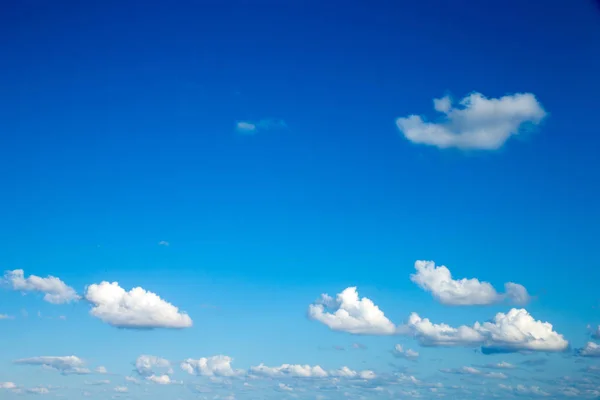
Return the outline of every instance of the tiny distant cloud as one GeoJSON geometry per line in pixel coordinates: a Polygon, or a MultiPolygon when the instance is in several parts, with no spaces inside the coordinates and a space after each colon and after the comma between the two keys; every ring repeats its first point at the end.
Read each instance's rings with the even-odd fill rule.
{"type": "Polygon", "coordinates": [[[519,134],[526,125],[537,125],[546,117],[547,113],[532,93],[519,93],[498,98],[488,98],[480,93],[474,92],[460,100],[457,107],[453,106],[453,100],[448,96],[433,100],[435,110],[444,116],[439,122],[428,122],[418,115],[411,115],[396,119],[397,127],[406,139],[416,144],[435,146],[441,149],[452,148],[458,148],[468,150],[496,150],[503,146],[510,137],[519,134]]]}
{"type": "Polygon", "coordinates": [[[367,346],[361,343],[353,343],[352,346],[353,350],[354,349],[364,350],[367,349],[367,346]]]}
{"type": "Polygon", "coordinates": [[[158,242],[158,245],[161,246],[165,246],[165,247],[170,245],[170,243],[168,241],[162,240],[158,242]]]}
{"type": "Polygon", "coordinates": [[[14,319],[14,317],[6,314],[0,314],[0,320],[9,320],[14,319]]]}
{"type": "Polygon", "coordinates": [[[253,121],[240,121],[236,122],[236,130],[239,134],[248,135],[253,135],[263,131],[280,130],[288,128],[286,124],[283,120],[277,119],[263,119],[255,122],[253,121]]]}
{"type": "Polygon", "coordinates": [[[393,355],[398,358],[402,358],[415,361],[414,360],[418,359],[419,355],[419,353],[411,349],[405,349],[399,344],[397,344],[392,351],[393,355]]]}

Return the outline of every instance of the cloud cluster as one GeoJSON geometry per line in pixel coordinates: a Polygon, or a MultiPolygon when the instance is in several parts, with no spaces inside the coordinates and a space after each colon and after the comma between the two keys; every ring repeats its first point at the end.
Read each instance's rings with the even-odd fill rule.
{"type": "Polygon", "coordinates": [[[557,352],[566,350],[569,344],[562,335],[554,331],[550,323],[536,320],[524,309],[512,309],[507,313],[497,313],[492,321],[481,323],[477,322],[472,327],[462,326],[455,328],[445,324],[433,324],[430,320],[421,318],[416,313],[412,313],[406,326],[423,346],[480,346],[485,354],[509,352],[530,351],[557,352]]]}
{"type": "Polygon", "coordinates": [[[138,374],[144,377],[148,377],[157,374],[158,370],[167,374],[172,374],[173,372],[170,361],[156,356],[148,355],[140,355],[135,362],[135,368],[138,374]]]}
{"type": "Polygon", "coordinates": [[[45,368],[56,370],[65,375],[74,374],[82,375],[92,373],[89,369],[85,368],[85,362],[78,357],[74,356],[42,356],[40,357],[35,357],[15,360],[13,364],[28,365],[41,366],[45,368]]]}
{"type": "Polygon", "coordinates": [[[260,365],[251,367],[249,372],[253,375],[260,376],[264,376],[274,378],[280,377],[299,378],[326,378],[330,377],[369,380],[374,379],[376,376],[374,372],[369,370],[355,371],[347,367],[343,367],[337,370],[327,371],[319,366],[284,364],[277,367],[270,367],[260,364],[260,365]]]}
{"type": "Polygon", "coordinates": [[[37,292],[44,293],[44,301],[54,304],[62,304],[77,301],[79,297],[74,289],[66,284],[58,278],[51,276],[44,278],[34,275],[25,278],[23,269],[17,269],[10,271],[6,271],[4,275],[4,282],[8,284],[15,290],[25,292],[37,292]]]}
{"type": "Polygon", "coordinates": [[[176,307],[162,299],[157,295],[140,287],[134,288],[127,292],[116,282],[110,283],[105,281],[98,284],[92,284],[87,289],[85,297],[93,306],[89,313],[114,327],[147,329],[154,328],[187,328],[192,326],[192,320],[186,313],[182,312],[176,307]]]}
{"type": "Polygon", "coordinates": [[[458,107],[454,107],[451,98],[447,96],[440,99],[434,99],[434,109],[438,112],[443,114],[444,118],[439,122],[427,122],[421,116],[413,115],[396,119],[396,125],[406,139],[414,143],[434,146],[442,149],[454,147],[464,149],[493,150],[500,148],[511,136],[519,134],[525,125],[538,124],[545,118],[546,112],[533,94],[529,93],[519,93],[498,98],[487,98],[479,93],[472,93],[458,102],[458,107]]]}
{"type": "Polygon", "coordinates": [[[577,354],[580,356],[585,357],[600,357],[600,345],[594,342],[587,342],[585,346],[582,348],[577,350],[577,354]]]}
{"type": "Polygon", "coordinates": [[[231,365],[233,360],[231,357],[223,355],[216,355],[218,356],[206,357],[195,359],[188,358],[180,364],[181,369],[191,375],[206,376],[229,377],[242,375],[245,371],[241,370],[234,370],[231,365]]]}
{"type": "Polygon", "coordinates": [[[356,287],[349,287],[337,295],[335,299],[324,293],[319,300],[309,306],[308,314],[309,318],[321,322],[333,330],[347,332],[355,334],[391,335],[396,333],[397,328],[371,300],[365,297],[360,300],[356,287]]]}
{"type": "Polygon", "coordinates": [[[433,261],[426,261],[420,260],[415,262],[416,273],[411,275],[410,279],[420,287],[429,292],[441,303],[447,305],[461,306],[474,305],[488,305],[507,300],[516,305],[523,305],[529,302],[530,297],[526,289],[522,285],[510,282],[505,284],[505,294],[499,294],[489,282],[483,282],[473,278],[453,279],[450,270],[445,266],[436,266],[433,261]]]}

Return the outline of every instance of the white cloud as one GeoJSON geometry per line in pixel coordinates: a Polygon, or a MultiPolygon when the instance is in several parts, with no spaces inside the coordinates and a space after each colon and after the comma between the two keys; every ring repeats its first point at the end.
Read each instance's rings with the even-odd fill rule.
{"type": "Polygon", "coordinates": [[[452,327],[446,324],[433,324],[430,320],[420,318],[417,313],[412,313],[407,324],[407,330],[415,336],[423,346],[482,346],[483,353],[530,351],[542,351],[546,352],[563,351],[568,348],[568,343],[563,336],[554,331],[550,323],[535,320],[525,309],[512,309],[507,313],[497,313],[493,321],[481,323],[477,322],[471,327],[463,325],[457,328],[452,327]]]}
{"type": "Polygon", "coordinates": [[[502,389],[513,393],[519,395],[528,395],[541,396],[545,397],[550,395],[551,394],[543,390],[537,386],[526,386],[522,385],[512,386],[501,384],[497,386],[502,389]]]}
{"type": "Polygon", "coordinates": [[[85,362],[76,356],[42,356],[40,357],[35,357],[16,360],[14,362],[15,364],[26,365],[34,365],[56,370],[63,374],[77,374],[81,375],[90,373],[89,369],[85,368],[85,362]]]}
{"type": "Polygon", "coordinates": [[[105,281],[99,284],[92,284],[87,289],[85,297],[93,305],[90,314],[113,326],[123,328],[187,328],[192,326],[192,320],[186,313],[182,312],[176,307],[162,299],[157,295],[140,287],[133,288],[128,293],[116,282],[110,283],[105,281]]]}
{"type": "Polygon", "coordinates": [[[162,240],[158,242],[158,245],[161,246],[168,246],[171,244],[168,241],[162,240]]]}
{"type": "Polygon", "coordinates": [[[250,375],[263,376],[274,378],[281,378],[285,377],[294,378],[327,378],[329,377],[337,379],[350,379],[371,380],[376,378],[376,374],[372,371],[368,370],[356,371],[345,366],[336,370],[327,371],[319,366],[283,364],[277,367],[269,367],[262,364],[250,368],[250,375]]]}
{"type": "Polygon", "coordinates": [[[124,393],[128,392],[128,388],[124,386],[118,386],[114,388],[114,391],[120,393],[124,393]]]}
{"type": "Polygon", "coordinates": [[[16,269],[18,270],[5,271],[4,281],[10,285],[12,289],[24,292],[39,292],[44,293],[44,301],[54,304],[62,304],[77,301],[79,297],[74,289],[67,285],[61,279],[51,276],[43,278],[33,275],[25,278],[23,269],[16,269]]]}
{"type": "Polygon", "coordinates": [[[0,314],[0,320],[13,319],[14,319],[14,317],[6,314],[0,314]]]}
{"type": "Polygon", "coordinates": [[[427,122],[421,116],[415,115],[397,119],[395,123],[406,139],[414,143],[435,146],[442,149],[454,147],[464,149],[494,150],[499,148],[513,135],[517,135],[525,124],[539,124],[547,114],[532,93],[520,93],[499,98],[487,98],[479,93],[472,93],[461,100],[458,107],[453,107],[451,98],[447,96],[440,99],[434,99],[434,109],[445,116],[441,122],[427,122]]]}
{"type": "Polygon", "coordinates": [[[503,373],[495,372],[484,372],[472,367],[467,366],[457,369],[443,369],[439,371],[452,374],[467,375],[475,375],[489,378],[498,379],[506,379],[509,377],[503,373]]]}
{"type": "Polygon", "coordinates": [[[236,131],[241,134],[252,135],[257,133],[261,131],[274,130],[287,129],[287,124],[283,120],[277,119],[263,119],[256,122],[252,121],[238,121],[236,124],[236,131]]]}
{"type": "Polygon", "coordinates": [[[482,282],[474,278],[470,279],[464,278],[459,280],[453,279],[450,270],[445,266],[436,266],[433,261],[426,261],[420,260],[415,262],[416,273],[411,275],[411,280],[423,289],[429,292],[441,303],[447,305],[463,306],[468,305],[487,305],[496,303],[507,299],[513,303],[521,305],[525,304],[529,301],[530,297],[525,288],[521,285],[510,282],[505,284],[505,294],[499,294],[489,282],[482,282]]]}
{"type": "Polygon", "coordinates": [[[359,299],[358,293],[355,287],[349,287],[337,295],[335,299],[324,293],[319,300],[309,306],[308,314],[311,319],[321,322],[333,330],[338,331],[342,331],[354,334],[391,335],[397,333],[397,328],[371,300],[365,297],[359,299]]]}
{"type": "Polygon", "coordinates": [[[180,367],[189,374],[203,376],[213,376],[228,377],[240,375],[245,372],[241,370],[235,370],[231,367],[232,357],[221,355],[209,357],[204,357],[196,360],[191,358],[184,361],[180,364],[180,367]]]}
{"type": "Polygon", "coordinates": [[[90,381],[92,382],[85,381],[84,383],[87,385],[97,386],[100,385],[105,385],[110,384],[110,380],[99,380],[97,381],[90,381]]]}
{"type": "Polygon", "coordinates": [[[26,391],[32,394],[47,394],[51,392],[46,388],[44,387],[35,387],[33,388],[28,388],[26,391]]]}
{"type": "Polygon", "coordinates": [[[497,363],[493,364],[486,364],[482,366],[483,368],[496,369],[514,369],[517,367],[516,366],[507,362],[502,361],[502,362],[497,363]]]}
{"type": "Polygon", "coordinates": [[[166,385],[178,383],[178,382],[172,380],[169,375],[164,374],[162,375],[151,375],[145,378],[149,381],[158,384],[162,385],[166,385]]]}
{"type": "Polygon", "coordinates": [[[517,309],[513,308],[507,313],[497,313],[492,322],[484,322],[479,329],[486,338],[486,340],[482,348],[483,352],[499,352],[534,351],[553,352],[566,350],[569,345],[568,341],[560,334],[554,331],[552,324],[536,320],[524,309],[517,309]]]}
{"type": "Polygon", "coordinates": [[[419,357],[419,353],[411,349],[407,349],[405,350],[400,344],[396,344],[392,352],[392,353],[395,357],[408,359],[410,360],[414,360],[418,358],[419,357]]]}
{"type": "Polygon", "coordinates": [[[587,342],[584,348],[578,350],[577,354],[583,357],[600,357],[600,345],[594,342],[587,342]]]}
{"type": "Polygon", "coordinates": [[[150,355],[141,355],[136,359],[135,366],[136,370],[139,375],[146,377],[153,375],[155,375],[157,370],[165,372],[168,374],[172,374],[173,372],[170,361],[162,358],[150,355]]]}
{"type": "Polygon", "coordinates": [[[93,371],[99,374],[106,374],[108,373],[107,369],[103,366],[99,366],[93,371]]]}
{"type": "Polygon", "coordinates": [[[319,366],[301,365],[284,364],[278,367],[269,367],[261,364],[250,368],[252,374],[273,377],[287,377],[310,378],[323,378],[328,376],[328,373],[319,366]]]}
{"type": "Polygon", "coordinates": [[[598,326],[594,329],[589,325],[588,324],[588,328],[591,332],[591,337],[595,339],[600,339],[600,325],[598,326]]]}
{"type": "Polygon", "coordinates": [[[125,376],[125,380],[128,382],[134,383],[137,384],[141,383],[139,381],[139,380],[134,377],[129,376],[125,376]]]}
{"type": "Polygon", "coordinates": [[[17,387],[15,383],[11,382],[0,382],[0,389],[14,389],[17,387]]]}
{"type": "Polygon", "coordinates": [[[288,385],[281,383],[279,383],[277,387],[279,390],[284,391],[293,391],[293,388],[292,388],[288,385]]]}
{"type": "Polygon", "coordinates": [[[416,313],[412,313],[409,318],[407,325],[409,332],[424,346],[479,346],[484,342],[485,338],[478,330],[479,324],[474,327],[462,326],[455,328],[443,323],[441,324],[435,324],[426,318],[422,318],[416,313]]]}

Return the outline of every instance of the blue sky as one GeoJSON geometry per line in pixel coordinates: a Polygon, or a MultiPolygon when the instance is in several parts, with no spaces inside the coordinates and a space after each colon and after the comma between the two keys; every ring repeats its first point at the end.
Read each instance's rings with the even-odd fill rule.
{"type": "Polygon", "coordinates": [[[3,173],[0,207],[0,264],[3,274],[0,300],[0,398],[12,399],[38,395],[76,399],[83,397],[247,399],[262,398],[423,398],[600,397],[599,353],[594,336],[600,320],[596,253],[600,227],[597,108],[600,85],[600,10],[589,1],[421,2],[284,2],[108,2],[97,3],[28,1],[6,3],[0,14],[0,167],[3,173]],[[428,331],[421,322],[426,317],[433,325],[428,331]]]}

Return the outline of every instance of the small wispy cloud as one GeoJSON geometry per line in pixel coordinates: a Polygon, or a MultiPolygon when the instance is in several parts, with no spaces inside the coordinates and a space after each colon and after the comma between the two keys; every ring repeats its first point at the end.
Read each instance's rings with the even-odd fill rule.
{"type": "Polygon", "coordinates": [[[6,314],[0,314],[0,320],[5,320],[14,319],[14,317],[6,314]]]}
{"type": "Polygon", "coordinates": [[[264,119],[257,121],[240,121],[236,122],[235,130],[240,134],[247,135],[253,135],[257,133],[262,131],[277,130],[286,129],[287,125],[284,120],[278,119],[264,119]]]}
{"type": "Polygon", "coordinates": [[[168,246],[171,244],[168,241],[162,240],[158,242],[158,245],[161,246],[168,246]]]}

